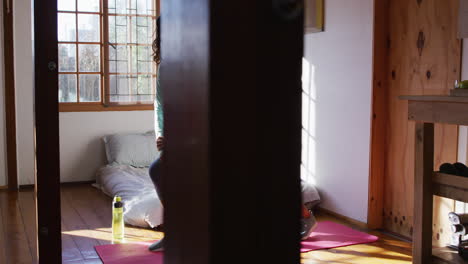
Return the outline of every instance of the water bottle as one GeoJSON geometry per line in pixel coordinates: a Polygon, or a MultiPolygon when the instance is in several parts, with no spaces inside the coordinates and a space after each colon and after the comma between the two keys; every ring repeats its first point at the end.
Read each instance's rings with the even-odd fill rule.
{"type": "Polygon", "coordinates": [[[124,237],[124,226],[123,211],[123,207],[122,198],[119,196],[115,196],[112,205],[112,212],[113,216],[112,219],[112,230],[113,240],[117,242],[123,241],[124,237]]]}

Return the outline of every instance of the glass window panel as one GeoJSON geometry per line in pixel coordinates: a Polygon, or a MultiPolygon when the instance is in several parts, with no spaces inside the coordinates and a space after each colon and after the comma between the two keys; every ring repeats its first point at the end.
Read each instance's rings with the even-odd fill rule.
{"type": "Polygon", "coordinates": [[[116,19],[115,29],[116,39],[117,43],[122,43],[126,44],[128,41],[128,21],[127,17],[123,16],[117,16],[116,19]]]}
{"type": "Polygon", "coordinates": [[[109,48],[109,54],[110,60],[127,60],[127,53],[128,47],[123,45],[112,46],[112,44],[109,48]]]}
{"type": "Polygon", "coordinates": [[[100,17],[99,15],[85,14],[79,14],[78,17],[78,37],[80,42],[100,42],[100,20],[99,22],[100,17]]]}
{"type": "Polygon", "coordinates": [[[116,24],[115,26],[116,21],[116,17],[114,16],[109,16],[108,19],[108,25],[109,29],[108,33],[109,37],[109,42],[112,43],[116,43],[116,24]]]}
{"type": "Polygon", "coordinates": [[[75,0],[58,0],[58,10],[61,11],[75,11],[76,7],[76,3],[75,0]]]}
{"type": "Polygon", "coordinates": [[[110,61],[110,66],[109,64],[110,70],[109,68],[110,73],[128,73],[128,62],[126,61],[110,61]]]}
{"type": "Polygon", "coordinates": [[[136,43],[141,44],[151,44],[153,40],[153,19],[149,17],[137,17],[131,21],[137,25],[132,25],[133,34],[135,35],[134,38],[134,43],[136,40],[136,43]]]}
{"type": "Polygon", "coordinates": [[[129,41],[129,43],[137,43],[137,38],[136,34],[137,28],[137,17],[129,17],[129,22],[131,33],[129,41]]]}
{"type": "Polygon", "coordinates": [[[130,8],[128,13],[131,14],[137,14],[137,4],[136,0],[130,0],[130,8]]]}
{"type": "Polygon", "coordinates": [[[109,49],[109,57],[110,69],[110,73],[127,73],[129,69],[128,68],[128,63],[127,52],[128,46],[119,45],[117,46],[110,46],[109,49]]]}
{"type": "Polygon", "coordinates": [[[77,71],[76,64],[76,45],[74,44],[59,44],[59,72],[75,72],[77,71]]]}
{"type": "Polygon", "coordinates": [[[130,46],[131,52],[131,56],[130,60],[131,64],[131,72],[135,73],[138,72],[137,61],[138,63],[138,47],[136,46],[130,46]]]}
{"type": "Polygon", "coordinates": [[[77,78],[75,74],[59,74],[59,102],[77,102],[77,78]]]}
{"type": "Polygon", "coordinates": [[[82,72],[100,72],[100,45],[94,45],[80,44],[79,47],[79,71],[82,72]]]}
{"type": "Polygon", "coordinates": [[[138,60],[143,61],[152,61],[152,47],[148,46],[137,46],[137,50],[138,52],[137,56],[138,60]]]}
{"type": "Polygon", "coordinates": [[[108,13],[113,14],[115,14],[116,5],[116,1],[114,0],[108,0],[108,13]]]}
{"type": "Polygon", "coordinates": [[[149,75],[138,75],[138,87],[137,92],[138,94],[147,95],[151,94],[152,90],[151,80],[152,80],[151,76],[149,75]]]}
{"type": "Polygon", "coordinates": [[[117,43],[126,44],[127,42],[128,33],[127,26],[128,21],[126,16],[109,16],[109,41],[112,43],[117,43]]]}
{"type": "Polygon", "coordinates": [[[100,11],[100,7],[99,0],[78,0],[78,11],[85,12],[98,12],[100,11]]]}
{"type": "Polygon", "coordinates": [[[138,73],[152,73],[152,62],[140,61],[139,60],[137,66],[138,73]]]}
{"type": "Polygon", "coordinates": [[[151,47],[147,46],[131,46],[132,54],[131,62],[132,68],[132,72],[136,73],[137,72],[146,72],[150,71],[151,73],[152,65],[151,66],[152,58],[152,51],[151,47]]]}
{"type": "Polygon", "coordinates": [[[145,15],[148,14],[148,9],[151,9],[151,7],[148,2],[147,0],[136,0],[137,8],[137,14],[145,15]]]}
{"type": "Polygon", "coordinates": [[[81,74],[80,76],[79,74],[80,88],[80,102],[98,102],[102,100],[100,100],[101,80],[101,76],[97,74],[81,74]]]}
{"type": "Polygon", "coordinates": [[[138,102],[151,104],[154,100],[154,97],[151,95],[112,95],[110,96],[110,100],[111,102],[126,103],[138,103],[138,102]]]}
{"type": "Polygon", "coordinates": [[[151,104],[154,100],[154,96],[152,95],[139,95],[138,97],[138,101],[136,102],[144,102],[149,103],[151,104]]]}
{"type": "Polygon", "coordinates": [[[131,10],[134,12],[131,14],[135,13],[141,15],[155,15],[156,11],[155,5],[155,1],[153,0],[131,0],[131,7],[136,10],[131,10]]]}
{"type": "Polygon", "coordinates": [[[112,95],[128,95],[130,94],[129,85],[129,77],[131,76],[125,75],[110,75],[110,91],[112,95]]]}
{"type": "Polygon", "coordinates": [[[76,41],[76,15],[74,14],[58,13],[58,41],[76,41]]]}
{"type": "Polygon", "coordinates": [[[111,8],[113,9],[109,8],[109,12],[111,13],[120,14],[127,14],[128,10],[128,0],[109,0],[109,7],[113,7],[111,8]]]}
{"type": "Polygon", "coordinates": [[[138,93],[138,88],[139,76],[137,75],[133,75],[133,77],[132,75],[130,79],[131,89],[131,94],[133,95],[137,95],[138,93]]]}

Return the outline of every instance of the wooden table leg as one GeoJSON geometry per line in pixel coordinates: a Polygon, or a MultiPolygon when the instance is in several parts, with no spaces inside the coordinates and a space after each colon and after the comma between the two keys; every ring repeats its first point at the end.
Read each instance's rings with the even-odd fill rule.
{"type": "Polygon", "coordinates": [[[434,124],[430,123],[420,123],[416,123],[415,138],[415,163],[414,186],[414,212],[413,235],[413,263],[418,264],[425,264],[432,263],[432,228],[433,206],[432,183],[434,152],[434,124]]]}

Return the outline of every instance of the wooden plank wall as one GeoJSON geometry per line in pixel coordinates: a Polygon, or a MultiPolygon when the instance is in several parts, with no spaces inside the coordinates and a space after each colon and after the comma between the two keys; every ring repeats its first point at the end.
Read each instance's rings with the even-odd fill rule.
{"type": "MultiPolygon", "coordinates": [[[[387,80],[388,96],[387,107],[389,115],[387,125],[384,188],[384,229],[409,237],[412,233],[413,214],[414,136],[415,123],[407,121],[407,102],[397,99],[398,95],[435,95],[448,94],[449,90],[460,76],[461,52],[461,41],[457,39],[458,0],[390,0],[389,5],[389,28],[387,80]]],[[[437,169],[442,162],[456,162],[457,158],[458,130],[456,125],[435,125],[435,156],[434,165],[437,169]]],[[[435,197],[434,202],[434,230],[433,235],[434,241],[442,242],[449,236],[446,223],[447,213],[454,209],[454,201],[435,197]]]]}

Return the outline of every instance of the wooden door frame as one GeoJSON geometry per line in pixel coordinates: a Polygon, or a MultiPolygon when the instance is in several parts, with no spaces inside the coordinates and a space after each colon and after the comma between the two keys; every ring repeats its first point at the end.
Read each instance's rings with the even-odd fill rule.
{"type": "Polygon", "coordinates": [[[8,190],[18,190],[17,158],[16,122],[15,84],[14,67],[14,46],[13,23],[13,0],[3,0],[3,31],[4,39],[3,41],[4,49],[3,53],[4,57],[4,71],[5,103],[5,115],[6,137],[6,148],[7,180],[8,190]]]}
{"type": "Polygon", "coordinates": [[[60,196],[59,119],[58,96],[58,54],[57,31],[57,0],[43,0],[34,2],[34,44],[35,78],[34,94],[35,98],[35,135],[36,169],[35,188],[37,200],[38,259],[40,263],[61,263],[61,219],[60,196]]]}
{"type": "Polygon", "coordinates": [[[383,215],[384,203],[384,188],[385,170],[386,136],[388,116],[387,109],[387,70],[389,29],[388,20],[388,0],[374,0],[374,29],[373,52],[373,80],[372,103],[371,141],[370,154],[369,185],[368,208],[368,227],[372,229],[382,228],[384,223],[383,215]]]}

